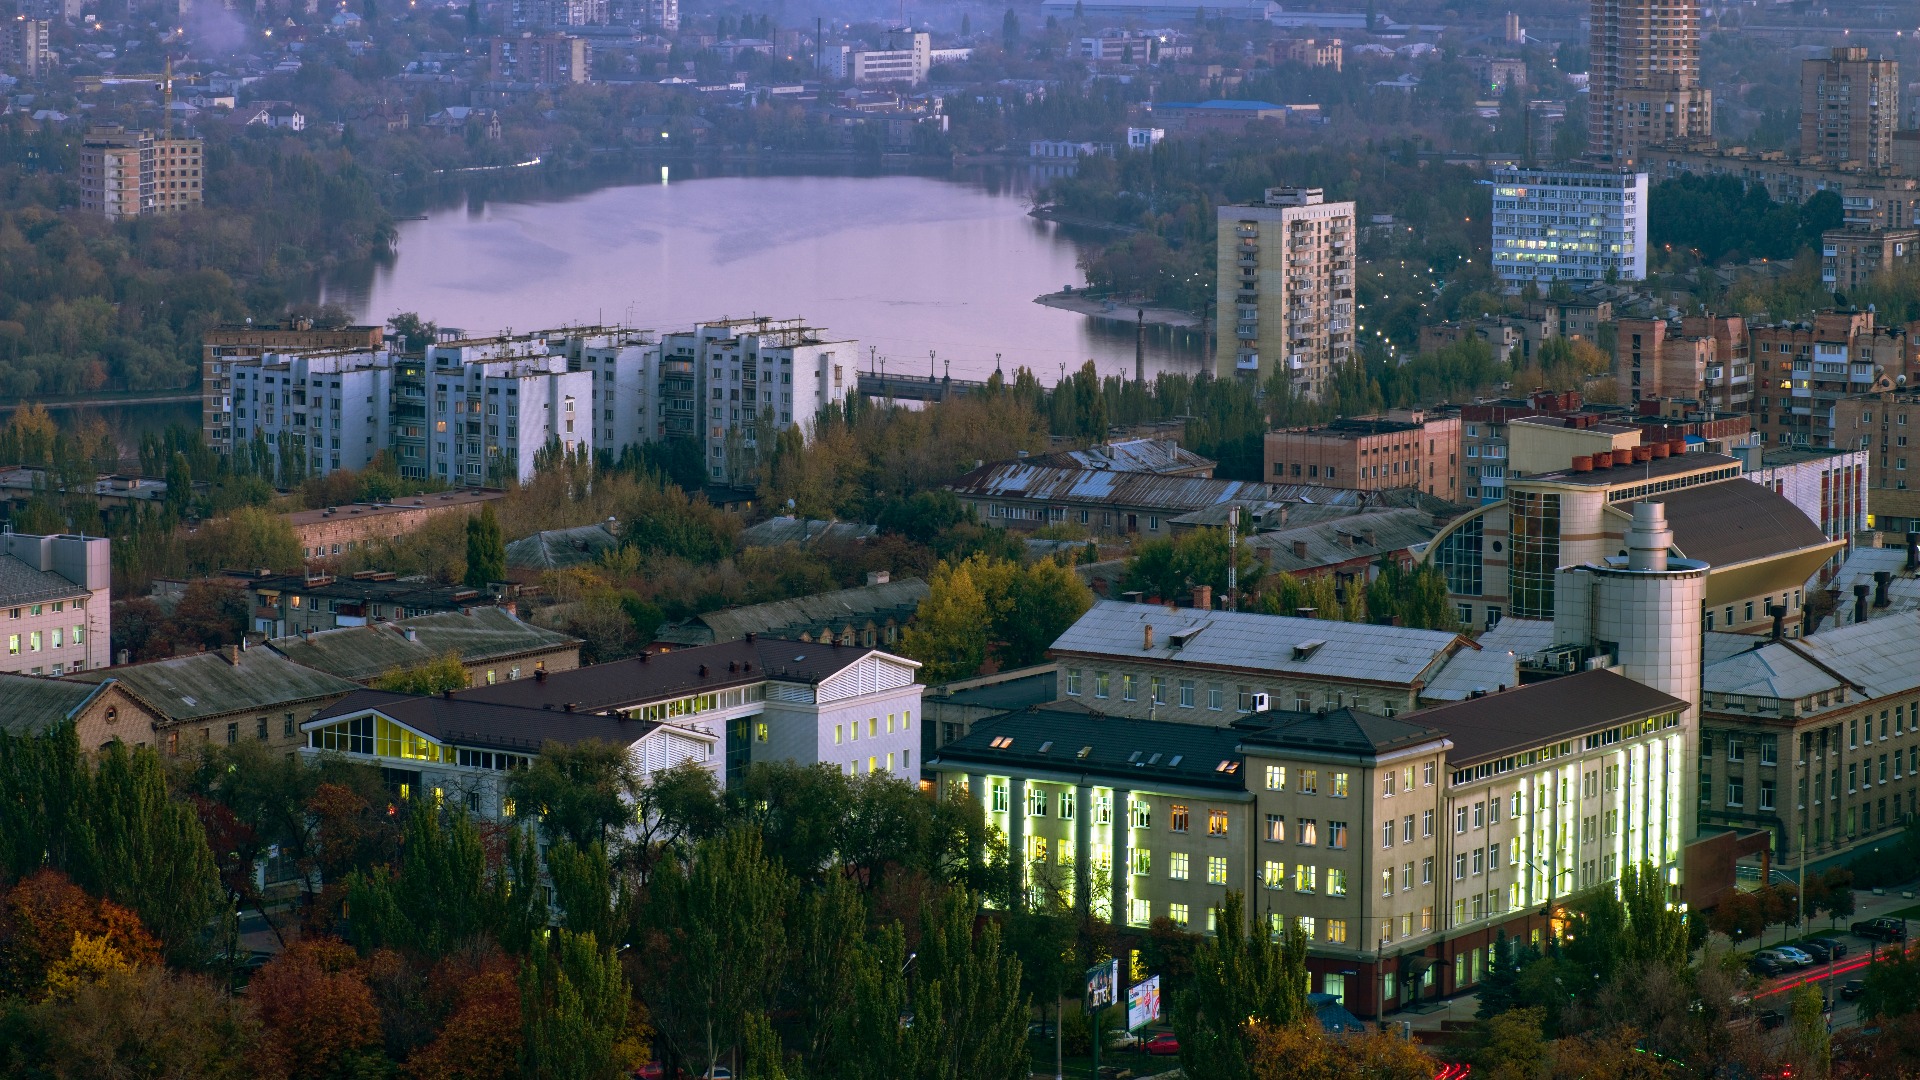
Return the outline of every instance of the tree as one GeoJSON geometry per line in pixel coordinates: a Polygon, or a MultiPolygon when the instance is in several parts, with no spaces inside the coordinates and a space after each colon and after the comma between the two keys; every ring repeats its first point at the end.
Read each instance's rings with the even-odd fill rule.
{"type": "Polygon", "coordinates": [[[1619,886],[1627,931],[1622,943],[1624,959],[1631,964],[1659,964],[1678,971],[1687,963],[1689,952],[1688,935],[1684,915],[1669,901],[1667,886],[1657,867],[1648,860],[1629,864],[1623,868],[1619,886]]]}
{"type": "Polygon", "coordinates": [[[583,849],[567,839],[560,839],[548,846],[546,860],[556,902],[562,911],[564,927],[576,934],[586,934],[610,945],[618,940],[616,927],[621,923],[625,897],[615,893],[610,884],[613,878],[605,844],[597,840],[583,849]]]}
{"type": "Polygon", "coordinates": [[[986,654],[985,629],[989,620],[986,599],[976,584],[966,563],[953,567],[943,561],[931,576],[929,594],[920,604],[903,637],[902,652],[923,664],[921,680],[932,686],[977,674],[986,654]]]}
{"type": "Polygon", "coordinates": [[[1201,941],[1195,951],[1192,987],[1181,994],[1173,1016],[1182,1064],[1190,1076],[1250,1079],[1254,1047],[1251,1028],[1256,1025],[1287,1026],[1307,1018],[1306,937],[1296,923],[1279,935],[1248,931],[1243,895],[1229,889],[1217,916],[1215,938],[1201,941]]]}
{"type": "Polygon", "coordinates": [[[450,650],[442,656],[404,668],[394,667],[372,681],[371,687],[381,690],[438,697],[443,691],[467,688],[471,681],[457,651],[450,650]]]}
{"type": "Polygon", "coordinates": [[[562,930],[555,932],[553,948],[536,950],[522,977],[522,1075],[529,1080],[612,1080],[626,1069],[619,1052],[629,1023],[631,995],[614,954],[591,935],[562,930]]]}
{"type": "Polygon", "coordinates": [[[203,933],[220,908],[222,897],[219,874],[195,809],[171,797],[159,758],[149,746],[130,749],[116,739],[103,748],[90,790],[87,814],[92,851],[84,871],[75,875],[81,886],[131,908],[163,944],[169,959],[177,963],[192,962],[203,953],[203,933]]]}
{"type": "Polygon", "coordinates": [[[481,973],[461,984],[454,1008],[434,1040],[412,1056],[407,1063],[408,1073],[417,1080],[494,1080],[516,1073],[522,1044],[520,991],[510,970],[494,970],[481,973]]]}
{"type": "Polygon", "coordinates": [[[765,854],[761,837],[750,829],[738,829],[698,845],[688,866],[669,861],[655,874],[643,918],[643,949],[651,974],[641,991],[660,1030],[677,1055],[701,1074],[741,1046],[746,1018],[769,1010],[786,954],[786,915],[795,892],[791,877],[765,854]]]}
{"type": "Polygon", "coordinates": [[[1500,930],[1491,948],[1486,972],[1479,986],[1476,1017],[1483,1021],[1519,1005],[1518,986],[1520,971],[1539,956],[1538,950],[1507,938],[1505,932],[1500,930]]]}
{"type": "Polygon", "coordinates": [[[1859,999],[1860,1016],[1868,1019],[1901,1017],[1920,1012],[1920,962],[1910,958],[1901,950],[1893,949],[1877,954],[1864,973],[1864,989],[1859,999]]]}
{"type": "Polygon", "coordinates": [[[203,977],[175,975],[156,965],[112,974],[78,988],[74,993],[30,1008],[0,1009],[0,1076],[193,1078],[197,1080],[254,1080],[262,1075],[261,1026],[245,1003],[203,977]]]}
{"type": "Polygon", "coordinates": [[[506,581],[506,564],[505,543],[500,523],[491,503],[485,503],[478,515],[469,518],[466,527],[466,568],[463,580],[470,587],[485,589],[491,584],[506,581]]]}
{"type": "Polygon", "coordinates": [[[866,955],[867,908],[857,887],[843,874],[829,873],[818,886],[799,895],[790,924],[791,959],[788,976],[788,996],[799,1006],[801,1017],[800,1031],[804,1033],[803,1059],[817,1075],[832,1075],[841,1056],[859,1052],[837,1038],[843,1031],[842,1019],[852,1010],[859,968],[866,955]]]}
{"type": "Polygon", "coordinates": [[[1831,1068],[1831,1039],[1824,1009],[1825,1001],[1823,991],[1814,985],[1803,984],[1791,992],[1789,1000],[1790,1026],[1790,1056],[1799,1067],[1794,1070],[1794,1076],[1806,1076],[1816,1080],[1824,1080],[1831,1068]]]}
{"type": "Polygon", "coordinates": [[[1763,908],[1752,893],[1736,891],[1724,896],[1708,914],[1708,926],[1713,932],[1722,934],[1737,942],[1762,933],[1766,925],[1763,908]]]}
{"type": "Polygon", "coordinates": [[[88,971],[104,971],[106,967],[156,966],[161,960],[160,943],[142,927],[136,914],[117,904],[90,896],[57,870],[41,869],[0,895],[0,993],[34,998],[58,979],[66,991],[88,971]],[[103,959],[109,949],[119,963],[103,966],[92,961],[103,959]]]}
{"type": "Polygon", "coordinates": [[[1483,1072],[1494,1080],[1536,1080],[1544,1071],[1551,1059],[1548,1044],[1543,1036],[1543,1011],[1538,1007],[1514,1008],[1477,1024],[1478,1040],[1471,1054],[1476,1076],[1483,1072]]]}
{"type": "Polygon", "coordinates": [[[503,921],[505,897],[512,891],[502,871],[493,873],[475,823],[462,810],[440,810],[424,799],[408,813],[403,855],[397,875],[381,865],[366,874],[355,869],[348,878],[348,893],[355,943],[366,949],[383,947],[411,949],[436,958],[472,943],[503,921]]]}
{"type": "Polygon", "coordinates": [[[1014,50],[1019,39],[1020,31],[1019,20],[1013,9],[1009,8],[1004,14],[1002,24],[1002,42],[1004,50],[1011,54],[1014,50]]]}
{"type": "Polygon", "coordinates": [[[591,740],[571,744],[548,743],[528,767],[513,774],[508,787],[517,807],[536,815],[542,830],[550,840],[566,839],[579,848],[614,839],[616,833],[632,816],[621,797],[643,784],[634,774],[625,749],[603,741],[591,740]]]}
{"type": "Polygon", "coordinates": [[[377,1010],[354,949],[335,939],[315,938],[299,941],[256,973],[249,986],[249,998],[254,1001],[280,1074],[296,1080],[352,1076],[379,1058],[381,1031],[377,1010]]]}
{"type": "Polygon", "coordinates": [[[1427,1080],[1436,1074],[1436,1061],[1415,1042],[1379,1032],[1349,1033],[1336,1038],[1326,1035],[1310,1020],[1286,1025],[1255,1025],[1252,1034],[1255,1049],[1251,1068],[1254,1080],[1347,1080],[1356,1076],[1373,1080],[1427,1080]]]}
{"type": "Polygon", "coordinates": [[[1041,559],[1011,575],[1004,616],[994,636],[1002,643],[999,656],[1003,668],[1023,667],[1039,663],[1045,658],[1046,650],[1092,606],[1092,592],[1076,573],[1052,559],[1041,559]]]}

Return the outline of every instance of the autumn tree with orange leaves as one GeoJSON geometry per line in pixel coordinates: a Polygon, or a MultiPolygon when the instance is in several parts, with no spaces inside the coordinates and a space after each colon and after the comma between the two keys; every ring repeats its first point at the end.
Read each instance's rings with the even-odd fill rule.
{"type": "Polygon", "coordinates": [[[380,1018],[355,949],[336,939],[309,938],[294,945],[256,973],[248,989],[266,1033],[265,1044],[276,1074],[292,1080],[308,1080],[353,1075],[360,1061],[377,1062],[382,1058],[380,1018]]]}
{"type": "MultiPolygon", "coordinates": [[[[111,948],[125,967],[158,965],[161,960],[161,946],[129,908],[91,896],[58,871],[48,869],[33,874],[0,896],[0,993],[36,998],[46,985],[49,973],[69,961],[78,940],[84,949],[111,948]]],[[[72,976],[73,964],[64,969],[72,976]]]]}

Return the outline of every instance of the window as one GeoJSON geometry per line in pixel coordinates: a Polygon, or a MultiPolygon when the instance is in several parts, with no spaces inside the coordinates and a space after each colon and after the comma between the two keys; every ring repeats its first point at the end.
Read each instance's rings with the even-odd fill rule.
{"type": "Polygon", "coordinates": [[[1173,804],[1170,808],[1170,830],[1179,833],[1189,832],[1189,812],[1188,807],[1182,804],[1173,804]]]}
{"type": "Polygon", "coordinates": [[[1227,857],[1218,855],[1208,857],[1208,875],[1207,879],[1209,884],[1223,885],[1227,883],[1227,857]]]}
{"type": "Polygon", "coordinates": [[[1131,852],[1131,861],[1132,873],[1136,876],[1149,876],[1151,872],[1151,854],[1150,849],[1140,848],[1133,848],[1131,852]]]}
{"type": "Polygon", "coordinates": [[[1421,869],[1421,885],[1431,885],[1433,882],[1434,860],[1434,856],[1427,856],[1422,860],[1421,869]]]}
{"type": "Polygon", "coordinates": [[[1738,807],[1744,804],[1744,779],[1739,777],[1729,777],[1727,784],[1727,793],[1726,802],[1729,807],[1738,807]]]}
{"type": "Polygon", "coordinates": [[[1296,892],[1310,893],[1317,891],[1317,867],[1306,864],[1296,864],[1294,874],[1294,888],[1296,892]]]}
{"type": "Polygon", "coordinates": [[[1775,809],[1776,781],[1772,778],[1762,778],[1760,782],[1759,801],[1759,810],[1770,810],[1775,809]]]}
{"type": "Polygon", "coordinates": [[[1269,842],[1285,842],[1285,821],[1284,816],[1275,814],[1266,814],[1265,819],[1265,839],[1269,842]]]}
{"type": "Polygon", "coordinates": [[[1155,705],[1165,704],[1166,681],[1164,677],[1156,675],[1150,677],[1151,703],[1155,705]]]}
{"type": "Polygon", "coordinates": [[[1477,876],[1483,874],[1486,869],[1486,848],[1475,848],[1471,853],[1471,861],[1472,873],[1477,876]]]}
{"type": "Polygon", "coordinates": [[[1094,675],[1094,697],[1102,699],[1108,698],[1110,689],[1110,677],[1108,672],[1098,670],[1094,675]]]}
{"type": "Polygon", "coordinates": [[[1137,700],[1136,676],[1129,673],[1122,673],[1122,699],[1129,702],[1137,700]]]}
{"type": "Polygon", "coordinates": [[[1286,766],[1266,766],[1266,785],[1268,790],[1281,791],[1286,790],[1287,773],[1286,766]]]}
{"type": "Polygon", "coordinates": [[[1469,819],[1469,808],[1463,805],[1456,808],[1456,834],[1463,834],[1467,832],[1469,819]]]}
{"type": "Polygon", "coordinates": [[[1079,669],[1071,669],[1067,672],[1066,693],[1071,696],[1077,696],[1081,694],[1081,673],[1079,669]]]}
{"type": "MultiPolygon", "coordinates": [[[[993,812],[1007,812],[1009,799],[1007,786],[1004,781],[997,781],[992,784],[990,796],[990,805],[993,812]]],[[[857,724],[854,729],[857,731],[857,724]]]]}
{"type": "Polygon", "coordinates": [[[1390,770],[1382,775],[1382,793],[1383,797],[1390,798],[1394,796],[1396,787],[1396,774],[1390,770]]]}
{"type": "Polygon", "coordinates": [[[1207,708],[1212,711],[1222,711],[1224,706],[1224,690],[1218,686],[1209,686],[1208,691],[1208,703],[1207,708]]]}
{"type": "Polygon", "coordinates": [[[1429,809],[1422,812],[1422,838],[1431,838],[1434,834],[1434,821],[1435,811],[1429,809]]]}
{"type": "Polygon", "coordinates": [[[1347,839],[1348,828],[1347,823],[1338,821],[1329,821],[1329,848],[1343,851],[1348,846],[1347,839]]]}
{"type": "Polygon", "coordinates": [[[1390,897],[1393,892],[1394,874],[1391,868],[1381,871],[1382,893],[1382,897],[1390,897]]]}
{"type": "Polygon", "coordinates": [[[1266,861],[1263,865],[1263,884],[1266,889],[1275,890],[1283,888],[1285,884],[1285,870],[1284,863],[1276,861],[1266,861]]]}
{"type": "Polygon", "coordinates": [[[1058,816],[1063,820],[1073,821],[1076,810],[1076,792],[1072,789],[1067,789],[1060,792],[1058,798],[1058,816]]]}
{"type": "Polygon", "coordinates": [[[1129,815],[1131,827],[1137,829],[1146,829],[1151,828],[1151,808],[1149,804],[1135,801],[1130,803],[1129,815]]]}
{"type": "Polygon", "coordinates": [[[1401,887],[1403,891],[1411,891],[1414,886],[1414,865],[1411,861],[1402,865],[1401,878],[1401,887]]]}
{"type": "Polygon", "coordinates": [[[1423,765],[1423,786],[1432,786],[1435,781],[1436,764],[1430,761],[1423,765]]]}
{"type": "Polygon", "coordinates": [[[1413,815],[1409,814],[1403,818],[1402,838],[1402,842],[1410,844],[1414,841],[1415,835],[1415,821],[1413,815]]]}
{"type": "Polygon", "coordinates": [[[1168,909],[1169,913],[1168,917],[1174,924],[1183,928],[1189,924],[1189,910],[1188,905],[1181,903],[1170,903],[1168,909]]]}
{"type": "MultiPolygon", "coordinates": [[[[1347,940],[1347,921],[1343,919],[1329,919],[1327,925],[1327,942],[1344,944],[1347,940]]],[[[1328,992],[1338,997],[1344,997],[1344,976],[1336,973],[1324,976],[1328,992]]]]}
{"type": "Polygon", "coordinates": [[[1472,807],[1472,818],[1473,828],[1477,831],[1485,826],[1485,802],[1476,802],[1472,807]]]}
{"type": "Polygon", "coordinates": [[[1225,838],[1228,834],[1228,815],[1226,811],[1209,809],[1208,814],[1208,836],[1225,838]]]}
{"type": "Polygon", "coordinates": [[[1395,832],[1395,827],[1393,821],[1388,821],[1382,824],[1382,845],[1383,849],[1392,847],[1394,842],[1395,832]]]}
{"type": "Polygon", "coordinates": [[[1347,871],[1339,868],[1330,868],[1327,877],[1327,894],[1331,896],[1345,896],[1347,892],[1347,871]]]}
{"type": "Polygon", "coordinates": [[[1301,769],[1299,773],[1299,780],[1298,793],[1305,795],[1317,795],[1317,770],[1309,769],[1301,769]]]}
{"type": "Polygon", "coordinates": [[[1349,790],[1349,774],[1345,772],[1337,772],[1332,774],[1332,786],[1331,797],[1340,798],[1348,798],[1349,790]]]}
{"type": "Polygon", "coordinates": [[[1455,880],[1462,880],[1467,876],[1468,864],[1468,857],[1466,853],[1462,852],[1455,855],[1455,880]]]}
{"type": "Polygon", "coordinates": [[[1177,880],[1187,880],[1189,876],[1189,854],[1182,852],[1174,852],[1169,855],[1170,878],[1177,880]]]}
{"type": "MultiPolygon", "coordinates": [[[[769,741],[770,734],[768,722],[757,722],[755,726],[755,741],[761,743],[765,743],[769,741]]],[[[489,677],[489,684],[493,682],[489,677]]],[[[490,677],[493,672],[489,672],[490,677]]]]}
{"type": "Polygon", "coordinates": [[[1036,786],[1029,791],[1027,801],[1028,805],[1027,812],[1029,817],[1048,817],[1048,794],[1045,789],[1036,786]]]}
{"type": "Polygon", "coordinates": [[[1299,846],[1316,847],[1317,843],[1318,828],[1316,820],[1310,819],[1303,819],[1298,822],[1297,833],[1297,842],[1299,846]]]}
{"type": "Polygon", "coordinates": [[[1190,680],[1182,680],[1179,684],[1179,708],[1195,708],[1195,683],[1190,680]]]}

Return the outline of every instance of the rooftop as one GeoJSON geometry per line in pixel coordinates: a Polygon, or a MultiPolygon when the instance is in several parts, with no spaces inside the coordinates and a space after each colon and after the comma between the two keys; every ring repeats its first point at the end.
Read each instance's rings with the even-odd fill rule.
{"type": "Polygon", "coordinates": [[[1448,632],[1307,618],[1099,601],[1055,642],[1050,650],[1056,655],[1078,655],[1180,663],[1207,667],[1294,674],[1306,677],[1337,678],[1381,684],[1418,687],[1434,676],[1455,650],[1473,647],[1463,638],[1448,632]],[[1144,647],[1147,627],[1153,627],[1152,647],[1144,647]]]}
{"type": "Polygon", "coordinates": [[[72,679],[91,682],[113,680],[163,716],[178,722],[247,711],[272,709],[352,692],[361,687],[337,676],[300,665],[266,648],[252,648],[199,654],[119,667],[94,669],[73,674],[72,679]]]}
{"type": "Polygon", "coordinates": [[[18,736],[39,734],[58,722],[72,719],[114,680],[108,679],[98,683],[67,679],[0,673],[0,732],[18,736]]]}
{"type": "Polygon", "coordinates": [[[963,497],[1094,503],[1155,508],[1171,514],[1180,514],[1235,500],[1273,500],[1287,497],[1282,487],[1258,482],[1087,469],[1053,468],[1018,461],[991,464],[977,468],[947,485],[948,489],[963,497]]]}
{"type": "Polygon", "coordinates": [[[580,712],[598,712],[687,695],[737,687],[770,680],[800,683],[819,683],[878,650],[863,647],[755,638],[646,654],[619,661],[457,692],[455,697],[535,708],[572,706],[580,712]]]}
{"type": "Polygon", "coordinates": [[[464,611],[442,612],[391,622],[282,637],[268,642],[269,648],[300,664],[360,683],[394,670],[427,663],[452,653],[467,665],[580,645],[577,639],[527,623],[502,607],[485,606],[464,611]]]}
{"type": "Polygon", "coordinates": [[[983,765],[997,769],[1019,768],[1125,779],[1130,785],[1175,784],[1240,792],[1245,790],[1239,745],[1246,732],[1239,728],[1105,716],[1080,708],[1064,706],[1019,710],[975,722],[966,736],[942,746],[928,764],[930,768],[983,765]]]}
{"type": "Polygon", "coordinates": [[[83,585],[73,582],[61,574],[41,570],[12,555],[0,555],[0,607],[21,605],[88,596],[90,591],[83,585]]]}
{"type": "Polygon", "coordinates": [[[375,518],[428,508],[440,508],[477,505],[504,497],[505,491],[494,489],[471,489],[459,491],[427,494],[409,497],[397,502],[352,503],[336,507],[300,511],[281,515],[295,529],[334,519],[375,518]]]}
{"type": "Polygon", "coordinates": [[[809,545],[820,542],[847,542],[864,540],[876,535],[877,527],[869,524],[817,519],[802,519],[792,516],[776,516],[744,529],[739,533],[738,542],[742,547],[770,547],[794,544],[809,545]]]}
{"type": "Polygon", "coordinates": [[[333,719],[373,710],[445,744],[534,754],[547,742],[572,743],[602,741],[625,747],[662,726],[658,722],[548,708],[529,708],[454,697],[416,696],[362,688],[317,714],[306,726],[315,726],[333,719]]]}
{"type": "MultiPolygon", "coordinates": [[[[1830,540],[1804,512],[1770,487],[1747,481],[1728,481],[1675,490],[1645,499],[1615,504],[1629,514],[1632,502],[1659,501],[1665,504],[1666,519],[1674,535],[1674,545],[1683,556],[1719,568],[1802,550],[1842,543],[1830,540]]],[[[1638,472],[1639,465],[1627,471],[1638,472]]]]}
{"type": "Polygon", "coordinates": [[[1689,703],[1609,670],[1596,669],[1422,710],[1403,716],[1403,723],[1419,723],[1444,732],[1455,744],[1447,760],[1454,768],[1665,713],[1689,710],[1689,703]]]}
{"type": "Polygon", "coordinates": [[[1477,690],[1491,691],[1520,684],[1518,661],[1551,648],[1556,643],[1551,620],[1508,617],[1476,639],[1479,649],[1463,649],[1454,655],[1420,694],[1422,701],[1464,700],[1477,690]]]}
{"type": "Polygon", "coordinates": [[[558,570],[593,562],[604,552],[619,547],[611,519],[605,523],[596,523],[565,529],[541,531],[506,544],[506,563],[509,568],[538,571],[558,570]]]}
{"type": "Polygon", "coordinates": [[[1430,542],[1443,526],[1434,524],[1434,515],[1421,510],[1395,509],[1355,515],[1258,533],[1245,539],[1246,545],[1260,554],[1273,570],[1297,573],[1403,550],[1430,542]]]}
{"type": "Polygon", "coordinates": [[[265,575],[240,574],[235,576],[252,591],[396,604],[402,607],[456,607],[464,604],[485,605],[495,602],[489,594],[466,586],[441,584],[425,577],[398,578],[390,573],[336,577],[329,575],[308,576],[303,574],[265,575]]]}
{"type": "Polygon", "coordinates": [[[1137,438],[1107,442],[1079,450],[1056,452],[1027,459],[1028,463],[1052,467],[1098,469],[1127,472],[1179,473],[1213,469],[1216,462],[1184,449],[1171,439],[1137,438]]]}
{"type": "Polygon", "coordinates": [[[896,581],[839,590],[760,604],[730,608],[704,614],[661,628],[658,640],[696,645],[742,638],[751,633],[793,636],[818,629],[834,628],[876,617],[912,613],[930,592],[923,579],[910,577],[896,581]]]}
{"type": "Polygon", "coordinates": [[[1319,713],[1275,712],[1255,714],[1250,721],[1263,727],[1243,737],[1242,744],[1253,752],[1261,750],[1286,750],[1358,756],[1372,756],[1440,741],[1446,737],[1444,731],[1349,708],[1340,708],[1319,713]]]}
{"type": "MultiPolygon", "coordinates": [[[[1738,459],[1718,454],[1689,453],[1606,469],[1595,469],[1589,472],[1575,472],[1571,468],[1524,478],[1528,482],[1534,481],[1585,486],[1608,487],[1648,482],[1715,468],[1739,467],[1738,459]]],[[[1520,423],[1539,418],[1514,419],[1513,423],[1520,423]]],[[[1596,425],[1592,430],[1598,430],[1609,425],[1596,425]]],[[[1636,431],[1633,426],[1624,431],[1636,431]]]]}
{"type": "Polygon", "coordinates": [[[1320,438],[1350,440],[1393,434],[1424,431],[1424,425],[1406,421],[1377,418],[1350,418],[1337,420],[1318,427],[1280,429],[1269,433],[1275,436],[1302,436],[1320,438]]]}

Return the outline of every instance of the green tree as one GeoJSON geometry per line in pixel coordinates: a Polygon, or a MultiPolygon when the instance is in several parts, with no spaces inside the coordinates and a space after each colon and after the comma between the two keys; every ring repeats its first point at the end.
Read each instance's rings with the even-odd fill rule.
{"type": "Polygon", "coordinates": [[[505,543],[500,523],[491,503],[483,504],[480,514],[469,518],[466,527],[466,568],[463,580],[468,586],[483,589],[493,583],[506,581],[506,566],[505,543]]]}
{"type": "Polygon", "coordinates": [[[133,748],[115,739],[101,751],[98,768],[87,793],[86,828],[91,840],[86,871],[73,875],[85,889],[133,909],[147,928],[164,943],[171,961],[187,964],[201,958],[204,933],[219,910],[223,895],[216,865],[199,818],[190,806],[172,799],[160,759],[150,747],[133,748]]]}
{"type": "Polygon", "coordinates": [[[1201,941],[1195,951],[1193,980],[1174,1010],[1174,1029],[1179,1040],[1182,1065],[1190,1076],[1250,1080],[1255,1047],[1250,1024],[1286,1026],[1307,1016],[1306,937],[1297,925],[1289,926],[1277,941],[1271,934],[1248,930],[1243,894],[1229,890],[1217,914],[1215,938],[1201,941]]]}
{"type": "Polygon", "coordinates": [[[1551,1060],[1550,1046],[1543,1034],[1543,1011],[1535,1006],[1513,1009],[1478,1023],[1476,1044],[1470,1052],[1476,1075],[1485,1074],[1496,1080],[1534,1080],[1543,1075],[1551,1060]]]}
{"type": "Polygon", "coordinates": [[[1625,866],[1620,881],[1620,891],[1627,931],[1623,943],[1623,959],[1632,964],[1657,964],[1676,971],[1687,965],[1690,949],[1685,917],[1669,899],[1667,886],[1658,869],[1648,860],[1625,866]]]}
{"type": "Polygon", "coordinates": [[[1519,973],[1528,964],[1538,957],[1538,951],[1508,938],[1502,929],[1492,944],[1486,972],[1479,986],[1476,1018],[1485,1020],[1515,1007],[1520,1001],[1518,993],[1519,973]]]}
{"type": "Polygon", "coordinates": [[[631,994],[613,951],[599,943],[592,934],[577,934],[563,928],[554,933],[552,947],[536,950],[523,972],[521,1001],[524,1042],[521,1054],[522,1076],[528,1080],[611,1080],[625,1072],[618,1048],[629,1021],[631,994]]]}
{"type": "Polygon", "coordinates": [[[1823,991],[1814,985],[1803,984],[1791,992],[1789,1002],[1790,1024],[1790,1055],[1800,1067],[1794,1070],[1794,1076],[1806,1076],[1814,1080],[1824,1080],[1831,1070],[1831,1040],[1824,1008],[1823,991]]]}
{"type": "Polygon", "coordinates": [[[843,874],[829,873],[819,885],[800,894],[790,924],[791,961],[788,967],[788,997],[799,1007],[804,1044],[802,1055],[811,1072],[825,1076],[835,1075],[843,1058],[861,1051],[840,1038],[845,1030],[841,1020],[851,1012],[861,967],[866,957],[867,908],[857,886],[843,874]]]}
{"type": "Polygon", "coordinates": [[[611,945],[619,940],[617,930],[622,921],[624,897],[616,894],[613,884],[614,879],[605,844],[596,840],[584,849],[563,838],[550,844],[546,853],[546,863],[552,883],[555,900],[562,913],[564,926],[576,934],[586,934],[611,945]]]}
{"type": "Polygon", "coordinates": [[[955,567],[943,562],[936,568],[929,582],[930,592],[921,603],[902,640],[904,654],[922,663],[921,680],[932,686],[975,675],[986,657],[987,602],[965,562],[955,567]]]}
{"type": "Polygon", "coordinates": [[[569,744],[547,743],[527,768],[515,771],[508,784],[519,812],[536,816],[549,841],[564,839],[581,848],[608,841],[629,820],[630,812],[621,797],[641,786],[624,748],[597,739],[569,744]]]}
{"type": "Polygon", "coordinates": [[[643,917],[643,947],[650,974],[642,993],[662,1036],[698,1075],[741,1047],[747,1018],[769,1011],[787,956],[786,919],[796,889],[790,876],[765,854],[761,837],[751,829],[738,829],[698,845],[688,866],[669,861],[654,875],[643,917]]]}
{"type": "Polygon", "coordinates": [[[365,950],[381,947],[416,950],[430,957],[443,956],[498,928],[499,894],[478,829],[463,810],[440,810],[424,799],[410,810],[398,874],[379,866],[366,874],[355,871],[347,882],[355,943],[365,950]]]}
{"type": "Polygon", "coordinates": [[[439,657],[405,668],[395,667],[373,680],[371,688],[401,693],[436,696],[447,690],[463,689],[469,685],[469,677],[457,651],[451,650],[439,657]]]}
{"type": "Polygon", "coordinates": [[[1093,593],[1075,572],[1051,559],[1040,559],[1010,576],[1009,591],[995,636],[1001,643],[999,659],[1003,668],[1023,667],[1041,662],[1051,644],[1092,606],[1093,593]]]}
{"type": "Polygon", "coordinates": [[[1920,1011],[1920,961],[1909,958],[1902,950],[1878,951],[1864,973],[1864,990],[1859,1000],[1859,1010],[1862,1017],[1868,1019],[1905,1017],[1920,1011]]]}

